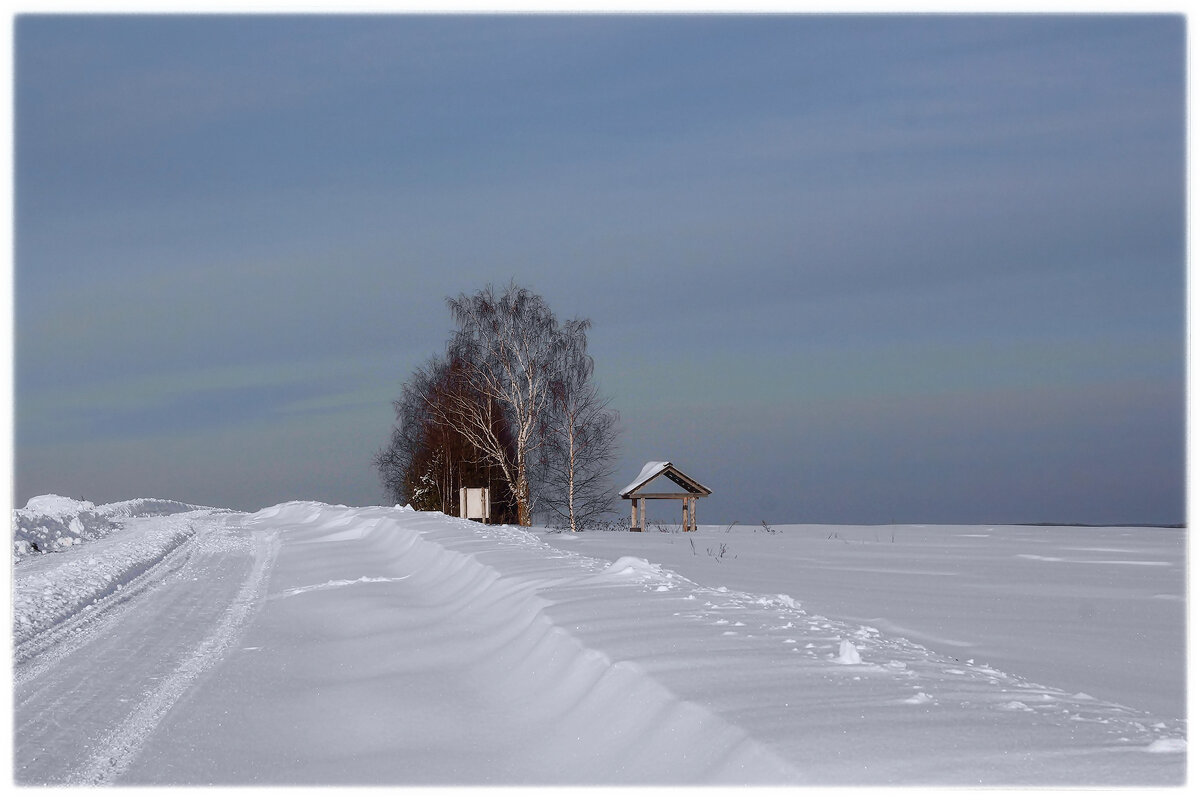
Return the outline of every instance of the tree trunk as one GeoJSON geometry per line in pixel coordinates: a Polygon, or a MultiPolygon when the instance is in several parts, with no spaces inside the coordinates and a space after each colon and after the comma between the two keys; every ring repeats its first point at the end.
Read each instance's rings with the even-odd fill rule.
{"type": "Polygon", "coordinates": [[[517,503],[518,526],[527,527],[532,525],[529,500],[529,486],[526,471],[526,466],[523,453],[518,451],[515,499],[517,503]]]}
{"type": "Polygon", "coordinates": [[[568,503],[570,528],[573,532],[577,532],[577,527],[575,511],[575,439],[574,422],[573,417],[568,417],[571,424],[568,434],[569,439],[568,452],[568,503]]]}

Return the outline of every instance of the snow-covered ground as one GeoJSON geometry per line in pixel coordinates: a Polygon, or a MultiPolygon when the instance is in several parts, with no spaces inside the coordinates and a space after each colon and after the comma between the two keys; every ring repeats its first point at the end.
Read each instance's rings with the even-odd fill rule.
{"type": "Polygon", "coordinates": [[[632,554],[663,565],[708,585],[723,585],[754,593],[785,592],[802,600],[807,611],[876,628],[884,635],[907,638],[965,662],[985,663],[1042,683],[1071,688],[1169,717],[1185,717],[1186,530],[1162,528],[1023,526],[867,526],[813,525],[701,526],[697,533],[680,534],[677,525],[662,527],[675,533],[584,533],[578,537],[547,535],[556,546],[608,560],[632,554]]]}
{"type": "Polygon", "coordinates": [[[297,501],[249,514],[195,509],[146,517],[101,515],[115,523],[107,533],[14,566],[14,599],[19,627],[14,672],[14,771],[18,784],[491,784],[1172,785],[1185,779],[1184,656],[1185,531],[1156,529],[784,526],[706,527],[695,533],[565,533],[478,524],[404,509],[350,508],[297,501]]]}

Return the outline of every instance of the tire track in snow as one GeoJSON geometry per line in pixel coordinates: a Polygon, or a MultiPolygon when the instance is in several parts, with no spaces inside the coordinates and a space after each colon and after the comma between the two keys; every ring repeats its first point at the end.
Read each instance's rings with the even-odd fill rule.
{"type": "MultiPolygon", "coordinates": [[[[116,605],[131,599],[185,565],[196,544],[199,519],[173,520],[165,518],[148,531],[143,524],[122,532],[137,535],[142,541],[136,542],[126,539],[100,556],[99,564],[89,557],[87,566],[82,566],[82,559],[68,559],[49,572],[14,574],[14,667],[20,667],[71,636],[82,622],[96,621],[99,615],[116,605]],[[81,574],[88,577],[104,574],[100,581],[85,579],[77,586],[81,574]],[[60,583],[72,587],[69,591],[57,593],[54,588],[60,583]],[[30,602],[30,594],[41,595],[38,601],[30,602]],[[114,562],[110,560],[114,552],[119,554],[114,562]],[[129,558],[131,550],[138,554],[129,558]]],[[[103,541],[94,546],[105,547],[109,542],[103,541]]]]}
{"type": "Polygon", "coordinates": [[[105,635],[122,622],[121,616],[108,613],[113,609],[136,598],[176,573],[189,562],[197,546],[198,536],[192,535],[166,554],[163,559],[124,584],[121,590],[106,596],[31,638],[14,646],[14,688],[19,688],[42,675],[76,650],[105,635]]]}
{"type": "Polygon", "coordinates": [[[256,606],[278,551],[278,542],[274,534],[257,534],[255,560],[250,573],[237,595],[210,635],[193,649],[166,679],[148,693],[118,727],[109,733],[88,760],[85,766],[68,777],[65,783],[79,785],[110,785],[133,763],[165,715],[201,675],[222,659],[239,634],[256,606]]]}

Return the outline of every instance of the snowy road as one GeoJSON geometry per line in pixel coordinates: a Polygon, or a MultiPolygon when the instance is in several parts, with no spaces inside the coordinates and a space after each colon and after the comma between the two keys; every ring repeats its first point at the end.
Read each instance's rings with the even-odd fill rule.
{"type": "Polygon", "coordinates": [[[811,615],[787,595],[757,595],[699,584],[635,557],[604,561],[555,548],[527,530],[479,525],[412,511],[289,503],[249,515],[192,515],[193,534],[135,583],[55,632],[38,634],[15,665],[15,776],[19,784],[393,784],[666,783],[1038,785],[1179,783],[1185,770],[1184,724],[1070,691],[1038,685],[980,664],[968,664],[863,625],[811,615]]]}
{"type": "Polygon", "coordinates": [[[264,535],[251,536],[237,525],[242,515],[215,515],[190,522],[195,533],[142,575],[97,605],[17,647],[14,671],[14,773],[18,783],[109,783],[121,774],[155,730],[156,725],[207,668],[220,659],[247,619],[273,554],[264,535]]]}

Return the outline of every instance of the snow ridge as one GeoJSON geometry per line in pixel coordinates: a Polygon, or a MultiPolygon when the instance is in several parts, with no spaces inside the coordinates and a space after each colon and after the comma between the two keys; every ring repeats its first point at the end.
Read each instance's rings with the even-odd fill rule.
{"type": "Polygon", "coordinates": [[[130,518],[164,516],[193,511],[215,511],[220,510],[177,501],[144,498],[116,502],[97,506],[89,501],[49,494],[31,498],[24,508],[13,510],[13,548],[14,562],[19,563],[26,558],[64,551],[87,542],[105,538],[122,529],[130,518]]]}
{"type": "MultiPolygon", "coordinates": [[[[741,782],[796,782],[800,773],[744,731],[699,703],[677,697],[640,665],[592,647],[550,618],[539,590],[560,581],[594,577],[569,565],[565,572],[542,560],[548,549],[533,532],[463,523],[439,514],[383,509],[348,509],[309,503],[292,503],[265,509],[248,520],[252,529],[277,531],[297,584],[288,589],[280,571],[260,621],[282,630],[313,620],[322,599],[335,595],[356,612],[353,625],[373,634],[360,640],[338,635],[337,668],[348,681],[367,679],[386,688],[386,697],[374,693],[362,708],[340,706],[326,725],[355,727],[353,720],[378,712],[406,723],[376,731],[370,740],[344,736],[336,747],[345,750],[409,752],[408,737],[419,737],[426,754],[414,765],[393,759],[373,773],[357,765],[344,778],[352,783],[441,783],[450,775],[455,783],[522,775],[521,780],[577,783],[741,782]],[[488,708],[487,724],[454,724],[453,743],[431,744],[461,695],[478,696],[475,708],[488,708]],[[363,564],[373,564],[373,577],[306,580],[343,561],[341,569],[360,576],[363,564]],[[452,763],[439,764],[437,747],[489,753],[485,760],[457,754],[452,763]],[[488,555],[514,558],[541,574],[537,577],[508,565],[487,564],[488,555]],[[440,677],[428,688],[416,677],[427,671],[440,677]],[[418,714],[432,703],[435,710],[426,722],[418,714]],[[442,697],[445,683],[461,687],[442,697]],[[312,566],[300,571],[297,558],[312,566]]],[[[283,646],[277,642],[255,651],[264,660],[283,646]]],[[[304,688],[278,687],[302,704],[304,688]]],[[[322,647],[315,634],[301,637],[303,646],[322,647]]],[[[313,663],[313,657],[293,652],[286,660],[313,663]]],[[[304,781],[303,773],[292,772],[289,781],[304,781]]],[[[259,758],[255,782],[264,780],[259,758]]],[[[618,590],[636,597],[637,587],[618,590]]],[[[311,744],[317,752],[330,746],[311,744]]]]}

